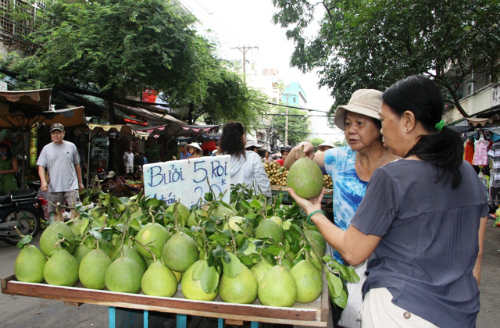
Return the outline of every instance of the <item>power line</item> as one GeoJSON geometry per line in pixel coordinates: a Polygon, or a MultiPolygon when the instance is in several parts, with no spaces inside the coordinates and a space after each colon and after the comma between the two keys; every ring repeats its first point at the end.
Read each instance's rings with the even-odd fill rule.
{"type": "Polygon", "coordinates": [[[270,102],[265,102],[265,103],[276,106],[283,107],[293,108],[295,109],[309,111],[313,111],[325,113],[329,113],[327,112],[322,110],[312,109],[303,108],[294,106],[287,105],[283,104],[279,104],[270,102]]]}

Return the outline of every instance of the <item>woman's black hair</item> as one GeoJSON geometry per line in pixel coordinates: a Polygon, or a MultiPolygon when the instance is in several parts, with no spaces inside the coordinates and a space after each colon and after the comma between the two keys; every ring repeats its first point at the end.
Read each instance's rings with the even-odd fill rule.
{"type": "Polygon", "coordinates": [[[245,133],[245,129],[243,125],[239,122],[235,121],[228,121],[223,127],[223,131],[218,143],[219,147],[220,154],[224,154],[233,155],[238,157],[245,156],[246,151],[244,142],[242,137],[245,133]]]}
{"type": "Polygon", "coordinates": [[[444,101],[440,90],[433,81],[428,78],[423,76],[413,75],[397,82],[387,89],[383,94],[382,98],[384,102],[391,108],[392,112],[401,117],[405,111],[410,111],[414,114],[416,119],[424,128],[430,134],[421,136],[418,141],[404,157],[414,156],[431,163],[435,165],[442,174],[438,174],[438,180],[442,179],[446,182],[451,181],[453,189],[458,187],[462,180],[459,168],[463,161],[463,143],[459,135],[449,128],[444,127],[439,131],[435,125],[441,121],[444,110],[444,101]]]}

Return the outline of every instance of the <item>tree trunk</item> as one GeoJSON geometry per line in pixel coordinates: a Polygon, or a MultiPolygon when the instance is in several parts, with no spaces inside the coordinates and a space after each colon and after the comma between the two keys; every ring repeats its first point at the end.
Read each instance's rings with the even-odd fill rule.
{"type": "MultiPolygon", "coordinates": [[[[109,135],[108,162],[108,170],[112,170],[118,173],[119,167],[117,160],[118,159],[117,152],[118,142],[117,144],[116,135],[114,139],[109,135]]],[[[116,117],[114,111],[114,86],[107,92],[106,97],[107,105],[110,124],[116,124],[116,117]]]]}

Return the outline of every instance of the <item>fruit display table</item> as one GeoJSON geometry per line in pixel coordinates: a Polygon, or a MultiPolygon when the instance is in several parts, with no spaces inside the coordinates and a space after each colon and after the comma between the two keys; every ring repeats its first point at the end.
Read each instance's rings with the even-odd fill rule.
{"type": "Polygon", "coordinates": [[[5,294],[35,297],[63,301],[67,304],[76,305],[84,303],[109,306],[109,328],[115,328],[115,310],[119,308],[143,311],[143,318],[144,327],[148,327],[148,319],[149,311],[173,313],[177,314],[177,328],[186,328],[186,316],[189,315],[205,317],[218,318],[219,327],[224,327],[224,320],[229,320],[231,324],[247,322],[251,322],[251,327],[258,327],[258,322],[304,326],[326,327],[329,313],[329,302],[328,285],[323,275],[323,290],[321,295],[316,301],[306,304],[296,303],[292,308],[263,306],[257,301],[253,304],[247,305],[222,302],[219,297],[211,302],[190,300],[183,298],[180,288],[174,297],[155,297],[142,294],[132,294],[112,292],[105,290],[94,290],[85,288],[79,283],[73,287],[64,287],[38,283],[26,283],[16,281],[15,275],[1,279],[1,291],[5,294]]]}

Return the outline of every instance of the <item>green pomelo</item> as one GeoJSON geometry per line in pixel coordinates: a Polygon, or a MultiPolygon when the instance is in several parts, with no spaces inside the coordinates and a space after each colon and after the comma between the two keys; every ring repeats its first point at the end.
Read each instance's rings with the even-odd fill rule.
{"type": "Polygon", "coordinates": [[[99,249],[94,249],[84,256],[80,263],[79,272],[79,277],[80,281],[86,288],[95,289],[101,289],[105,288],[105,277],[107,269],[111,265],[112,261],[109,257],[103,250],[99,249]]]}
{"type": "Polygon", "coordinates": [[[177,283],[180,283],[182,278],[183,273],[181,272],[176,271],[172,270],[171,270],[175,276],[177,280],[177,283]]]}
{"type": "Polygon", "coordinates": [[[79,244],[76,248],[74,252],[73,251],[73,255],[80,263],[81,261],[85,255],[86,255],[93,250],[86,245],[84,244],[79,244]]]}
{"type": "Polygon", "coordinates": [[[54,222],[43,232],[40,238],[40,248],[44,254],[50,257],[57,250],[62,249],[59,244],[56,248],[56,244],[60,239],[59,234],[63,236],[67,240],[73,244],[66,249],[71,255],[76,247],[75,242],[75,236],[72,230],[65,223],[61,222],[54,222]]]}
{"type": "MultiPolygon", "coordinates": [[[[133,260],[138,264],[141,269],[143,273],[147,270],[147,264],[145,260],[142,256],[134,246],[125,245],[123,248],[123,255],[133,260]]],[[[114,261],[118,259],[121,255],[121,251],[118,251],[112,259],[112,261],[114,261]]]]}
{"type": "Polygon", "coordinates": [[[131,293],[138,293],[141,289],[141,283],[143,272],[138,264],[133,260],[127,257],[121,257],[110,264],[105,275],[105,284],[108,290],[116,292],[131,293]]]}
{"type": "Polygon", "coordinates": [[[144,294],[153,296],[172,297],[176,292],[178,288],[178,283],[176,278],[173,272],[160,261],[158,259],[156,262],[152,263],[145,273],[142,278],[141,285],[142,290],[144,294]]]}
{"type": "Polygon", "coordinates": [[[307,239],[310,243],[313,248],[318,254],[321,257],[323,257],[326,251],[326,241],[322,235],[322,234],[316,231],[312,230],[305,230],[304,233],[307,239]]]}
{"type": "Polygon", "coordinates": [[[51,285],[66,286],[72,286],[76,284],[78,280],[79,266],[79,261],[66,250],[56,250],[48,260],[44,267],[44,278],[47,283],[51,285]]]}
{"type": "Polygon", "coordinates": [[[212,301],[217,297],[218,289],[211,293],[207,293],[202,289],[201,284],[201,280],[193,280],[193,272],[201,265],[203,265],[204,260],[199,260],[192,265],[182,274],[181,287],[182,293],[185,298],[188,299],[204,301],[212,301]]]}
{"type": "Polygon", "coordinates": [[[283,241],[284,235],[282,228],[274,221],[270,219],[263,219],[259,224],[255,231],[255,238],[263,239],[268,238],[272,238],[272,243],[275,245],[283,241]]]}
{"type": "Polygon", "coordinates": [[[317,269],[310,261],[306,260],[302,260],[293,267],[290,271],[290,273],[294,279],[297,287],[297,302],[302,303],[308,303],[312,302],[317,299],[320,295],[322,291],[323,287],[323,283],[321,273],[317,269]]]}
{"type": "Polygon", "coordinates": [[[236,211],[234,209],[225,207],[227,206],[220,205],[214,210],[213,214],[217,216],[225,218],[226,217],[232,217],[236,215],[236,211]]]}
{"type": "Polygon", "coordinates": [[[250,269],[256,278],[258,282],[260,282],[265,274],[270,270],[273,266],[269,261],[262,257],[261,258],[257,264],[256,264],[250,269]]]}
{"type": "Polygon", "coordinates": [[[271,218],[270,216],[270,219],[277,223],[280,227],[282,227],[283,221],[280,217],[276,216],[272,216],[271,218]]]}
{"type": "Polygon", "coordinates": [[[84,232],[89,224],[88,220],[84,221],[78,218],[75,218],[74,220],[68,223],[68,225],[71,229],[73,232],[75,236],[79,236],[83,235],[84,232]]]}
{"type": "Polygon", "coordinates": [[[263,305],[273,306],[288,307],[293,306],[296,301],[297,295],[297,288],[294,279],[285,267],[277,265],[272,268],[267,272],[259,283],[258,294],[258,298],[263,305]]]}
{"type": "Polygon", "coordinates": [[[229,303],[246,304],[251,304],[257,299],[258,283],[256,278],[252,272],[246,266],[242,266],[242,272],[235,277],[229,277],[223,274],[219,285],[219,294],[222,300],[229,303]]]}
{"type": "Polygon", "coordinates": [[[199,259],[199,253],[197,245],[195,241],[189,236],[183,232],[179,232],[172,236],[167,242],[163,248],[162,255],[161,257],[164,263],[172,270],[182,272],[186,271],[189,267],[199,259]]]}
{"type": "Polygon", "coordinates": [[[233,231],[238,232],[243,232],[244,229],[248,234],[253,234],[253,228],[249,223],[247,227],[246,224],[246,220],[244,217],[238,216],[234,216],[230,218],[229,218],[228,222],[229,223],[224,225],[223,229],[227,229],[231,228],[233,231]]]}
{"type": "Polygon", "coordinates": [[[310,199],[318,196],[323,188],[323,174],[319,166],[315,162],[308,158],[304,157],[296,161],[290,168],[287,178],[287,183],[288,187],[293,189],[298,196],[305,199],[310,199]]]}
{"type": "Polygon", "coordinates": [[[208,213],[204,210],[195,210],[197,211],[192,211],[188,219],[187,226],[189,227],[193,226],[197,226],[200,220],[202,220],[208,218],[208,213]]]}
{"type": "MultiPolygon", "coordinates": [[[[148,223],[140,229],[135,238],[141,243],[150,249],[154,253],[157,258],[161,258],[162,250],[169,235],[167,230],[161,225],[157,223],[148,223]]],[[[137,243],[137,249],[142,256],[146,258],[153,258],[151,254],[141,245],[137,243]]]]}
{"type": "Polygon", "coordinates": [[[186,225],[188,221],[190,214],[190,212],[188,208],[184,205],[180,203],[176,204],[173,204],[168,207],[166,211],[167,212],[171,212],[175,214],[174,209],[175,211],[175,206],[177,206],[177,220],[179,225],[182,226],[186,225]]]}
{"type": "Polygon", "coordinates": [[[43,282],[44,278],[44,267],[47,261],[45,256],[36,246],[32,245],[26,245],[20,252],[16,259],[14,267],[14,272],[17,280],[23,282],[38,283],[43,282]]]}

